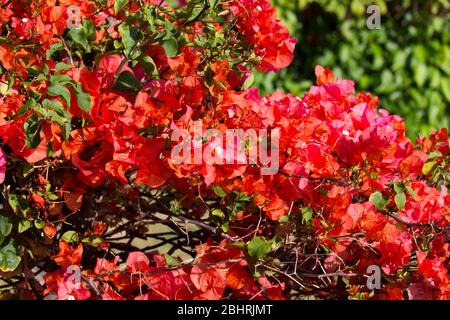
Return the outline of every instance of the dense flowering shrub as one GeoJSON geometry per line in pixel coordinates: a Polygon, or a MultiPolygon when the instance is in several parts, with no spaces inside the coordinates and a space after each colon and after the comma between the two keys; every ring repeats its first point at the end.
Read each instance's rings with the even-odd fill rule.
{"type": "MultiPolygon", "coordinates": [[[[378,99],[368,93],[356,93],[353,81],[336,79],[330,69],[316,66],[317,84],[301,97],[278,92],[263,97],[251,87],[252,70],[277,71],[291,63],[295,43],[267,0],[195,1],[170,6],[162,1],[62,1],[1,1],[0,17],[1,96],[0,105],[0,181],[2,185],[0,220],[0,286],[19,298],[96,299],[300,299],[304,298],[399,299],[450,299],[450,284],[448,276],[450,203],[448,191],[450,154],[448,134],[445,128],[419,139],[415,145],[406,137],[403,119],[378,108],[378,99]],[[209,128],[224,134],[227,129],[266,130],[272,140],[270,151],[278,155],[276,171],[265,175],[260,169],[269,163],[260,157],[253,163],[220,163],[224,145],[195,133],[198,123],[202,134],[209,128]],[[208,150],[216,161],[178,162],[172,156],[181,141],[172,139],[181,127],[188,134],[181,139],[193,143],[195,149],[208,150]],[[368,288],[366,271],[370,265],[381,267],[381,288],[368,288]]],[[[246,144],[246,155],[255,151],[246,144]]]]}

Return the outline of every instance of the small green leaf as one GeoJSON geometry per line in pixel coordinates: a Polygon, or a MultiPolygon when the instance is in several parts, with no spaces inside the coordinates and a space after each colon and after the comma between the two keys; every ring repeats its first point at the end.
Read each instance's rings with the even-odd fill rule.
{"type": "MultiPolygon", "coordinates": [[[[66,140],[67,142],[70,136],[71,126],[71,116],[59,101],[46,99],[42,101],[43,110],[46,116],[50,118],[53,122],[57,123],[61,128],[65,142],[66,140]]],[[[41,113],[42,111],[37,110],[41,113]]]]}
{"type": "Polygon", "coordinates": [[[21,209],[20,202],[21,201],[18,195],[14,194],[10,194],[8,198],[8,202],[10,206],[13,210],[16,215],[21,209]]]}
{"type": "MultiPolygon", "coordinates": [[[[143,35],[141,31],[137,28],[123,24],[121,24],[118,29],[122,37],[122,42],[124,46],[124,52],[127,57],[131,57],[130,56],[135,49],[139,41],[143,39],[143,35]]],[[[130,58],[134,59],[137,58],[133,53],[133,57],[130,58]]]]}
{"type": "Polygon", "coordinates": [[[310,221],[312,217],[313,211],[311,208],[307,207],[303,207],[301,210],[302,216],[302,222],[304,223],[310,221]]]}
{"type": "Polygon", "coordinates": [[[205,5],[209,5],[209,3],[207,4],[204,3],[204,1],[200,1],[196,2],[197,1],[191,1],[188,6],[189,10],[189,16],[187,19],[187,21],[193,21],[194,19],[198,19],[200,15],[204,10],[205,5]]]}
{"type": "Polygon", "coordinates": [[[224,210],[218,209],[214,209],[213,211],[212,209],[211,215],[218,217],[222,219],[226,216],[225,215],[223,211],[224,210]]]}
{"type": "Polygon", "coordinates": [[[95,32],[96,31],[94,23],[89,19],[84,19],[82,22],[82,29],[85,35],[88,40],[95,40],[96,37],[95,32]]]}
{"type": "Polygon", "coordinates": [[[180,261],[177,259],[173,257],[166,253],[164,255],[166,262],[168,266],[175,266],[180,264],[180,261]]]}
{"type": "Polygon", "coordinates": [[[250,256],[255,258],[258,259],[263,257],[271,250],[272,244],[270,241],[266,241],[261,237],[257,236],[250,240],[247,246],[247,249],[250,256]]]}
{"type": "Polygon", "coordinates": [[[7,95],[9,91],[8,86],[8,84],[6,83],[1,82],[0,85],[0,94],[1,96],[5,96],[7,95]]]}
{"type": "Polygon", "coordinates": [[[78,233],[75,231],[67,231],[62,235],[61,239],[68,243],[77,242],[79,242],[80,239],[78,233]]]}
{"type": "Polygon", "coordinates": [[[47,196],[47,198],[51,201],[56,201],[60,198],[58,196],[52,193],[48,193],[47,196]]]}
{"type": "Polygon", "coordinates": [[[23,169],[22,174],[24,178],[25,176],[25,178],[34,171],[34,167],[33,165],[26,162],[23,167],[23,169]]]}
{"type": "Polygon", "coordinates": [[[252,86],[253,86],[255,79],[253,73],[251,73],[249,77],[247,77],[242,86],[242,90],[246,90],[250,88],[252,86]]]}
{"type": "Polygon", "coordinates": [[[69,75],[61,74],[55,74],[50,77],[50,84],[53,85],[59,84],[60,85],[72,84],[74,83],[73,79],[68,76],[69,75]]]}
{"type": "Polygon", "coordinates": [[[406,197],[404,192],[400,192],[402,193],[397,193],[394,198],[396,204],[398,209],[401,210],[404,208],[406,201],[406,197]]]}
{"type": "Polygon", "coordinates": [[[377,192],[372,193],[370,197],[369,196],[369,201],[371,201],[376,206],[377,210],[382,210],[387,203],[388,201],[385,199],[383,197],[381,193],[377,191],[377,192]]]}
{"type": "Polygon", "coordinates": [[[140,63],[144,69],[146,73],[150,74],[154,77],[157,77],[158,75],[158,70],[156,65],[152,58],[149,56],[144,56],[140,61],[140,63]]]}
{"type": "Polygon", "coordinates": [[[397,194],[401,193],[405,190],[404,189],[401,184],[396,182],[396,183],[393,184],[393,187],[396,193],[397,194]]]}
{"type": "Polygon", "coordinates": [[[60,63],[57,63],[54,70],[55,70],[55,72],[67,71],[68,70],[72,69],[72,66],[68,64],[62,62],[58,62],[60,63]]]}
{"type": "Polygon", "coordinates": [[[208,0],[209,5],[210,9],[214,9],[216,6],[220,1],[221,0],[208,0]]]}
{"type": "Polygon", "coordinates": [[[114,90],[121,92],[138,91],[141,89],[141,85],[132,72],[128,71],[123,71],[119,76],[113,87],[114,90]]]}
{"type": "Polygon", "coordinates": [[[36,101],[32,98],[31,98],[27,100],[26,103],[21,106],[18,111],[17,115],[20,116],[24,115],[29,109],[33,109],[36,105],[36,101]]]}
{"type": "Polygon", "coordinates": [[[70,29],[67,34],[74,42],[75,43],[81,46],[86,52],[90,52],[90,46],[85,33],[83,29],[81,28],[73,28],[75,29],[70,29]]]}
{"type": "Polygon", "coordinates": [[[46,53],[47,58],[49,58],[56,52],[64,49],[64,45],[63,42],[60,42],[53,44],[49,47],[51,48],[47,50],[46,53]]]}
{"type": "Polygon", "coordinates": [[[222,198],[226,197],[227,195],[223,189],[221,187],[217,186],[213,186],[212,188],[213,188],[214,193],[218,196],[222,198]]]}
{"type": "Polygon", "coordinates": [[[229,230],[229,222],[225,222],[227,223],[223,223],[221,226],[220,224],[220,228],[223,232],[227,233],[229,230]]]}
{"type": "Polygon", "coordinates": [[[53,84],[55,85],[50,85],[47,92],[49,96],[57,97],[61,97],[68,107],[70,107],[71,95],[69,90],[64,86],[57,84],[53,84]]]}
{"type": "Polygon", "coordinates": [[[79,108],[88,113],[91,107],[91,99],[89,94],[83,91],[82,87],[80,83],[76,83],[76,86],[75,84],[74,89],[76,93],[76,98],[79,108]]]}
{"type": "MultiPolygon", "coordinates": [[[[63,118],[63,120],[58,119],[59,121],[63,121],[65,122],[70,121],[71,116],[70,115],[60,102],[56,100],[44,99],[42,102],[42,106],[44,109],[46,113],[45,114],[50,117],[55,114],[59,116],[59,118],[63,118]],[[53,113],[50,112],[53,111],[53,113]]],[[[58,121],[54,120],[54,121],[59,123],[58,121]]]]}
{"type": "Polygon", "coordinates": [[[413,199],[416,200],[417,195],[416,194],[412,188],[408,186],[405,187],[406,190],[413,199]]]}
{"type": "Polygon", "coordinates": [[[6,237],[11,233],[13,225],[10,218],[6,216],[2,215],[0,215],[0,245],[1,245],[6,237]]]}
{"type": "Polygon", "coordinates": [[[173,57],[177,55],[178,51],[178,45],[177,40],[173,37],[171,36],[169,37],[163,41],[162,45],[168,57],[173,57]]]}
{"type": "Polygon", "coordinates": [[[11,272],[15,270],[19,265],[21,261],[21,257],[19,255],[19,251],[15,244],[13,240],[11,239],[8,244],[2,247],[0,247],[0,271],[5,272],[11,272]]]}
{"type": "Polygon", "coordinates": [[[233,193],[237,195],[236,196],[235,200],[236,202],[240,202],[242,201],[247,202],[252,200],[252,197],[249,195],[245,194],[245,193],[234,190],[233,193]]]}
{"type": "Polygon", "coordinates": [[[97,247],[103,243],[103,241],[100,237],[96,237],[94,238],[90,241],[90,244],[95,247],[97,247]]]}
{"type": "Polygon", "coordinates": [[[427,78],[428,72],[426,64],[420,63],[416,65],[413,71],[414,71],[414,79],[418,86],[421,87],[423,86],[427,78]]]}
{"type": "Polygon", "coordinates": [[[37,115],[33,114],[27,120],[24,124],[24,128],[26,139],[26,143],[27,147],[33,149],[37,147],[40,143],[41,139],[40,132],[41,134],[41,126],[37,115]]]}
{"type": "Polygon", "coordinates": [[[28,220],[21,220],[18,225],[18,232],[21,233],[25,232],[27,230],[31,227],[31,222],[28,220]]]}
{"type": "Polygon", "coordinates": [[[130,0],[116,0],[114,4],[114,12],[117,14],[122,10],[129,1],[130,0]]]}
{"type": "Polygon", "coordinates": [[[441,152],[437,151],[433,151],[429,153],[428,156],[428,160],[432,160],[436,158],[442,157],[443,156],[441,152]]]}
{"type": "Polygon", "coordinates": [[[244,242],[239,241],[238,242],[234,242],[230,245],[243,249],[245,249],[246,246],[244,242]]]}
{"type": "Polygon", "coordinates": [[[289,221],[289,216],[287,215],[282,216],[278,221],[281,225],[282,224],[285,223],[289,221]]]}
{"type": "Polygon", "coordinates": [[[44,228],[46,223],[44,223],[46,222],[40,219],[36,219],[35,221],[34,219],[34,225],[36,229],[40,229],[39,230],[44,228]]]}
{"type": "Polygon", "coordinates": [[[427,175],[432,174],[437,167],[437,163],[434,161],[429,161],[425,163],[422,169],[422,173],[425,175],[427,175]]]}

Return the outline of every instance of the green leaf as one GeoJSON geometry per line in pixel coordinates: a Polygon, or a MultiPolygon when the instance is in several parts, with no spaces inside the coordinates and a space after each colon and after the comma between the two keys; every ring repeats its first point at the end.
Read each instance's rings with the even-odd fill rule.
{"type": "Polygon", "coordinates": [[[394,183],[393,185],[394,191],[395,189],[396,194],[402,193],[404,190],[404,189],[401,185],[400,183],[394,183]]]}
{"type": "Polygon", "coordinates": [[[248,78],[247,76],[247,78],[244,82],[242,86],[242,90],[246,90],[250,88],[252,86],[253,86],[255,80],[254,75],[252,72],[248,78]]]}
{"type": "Polygon", "coordinates": [[[40,219],[36,219],[35,221],[34,219],[34,225],[36,229],[40,229],[39,230],[44,228],[46,223],[44,223],[46,222],[40,219]]]}
{"type": "Polygon", "coordinates": [[[311,208],[307,207],[303,207],[301,210],[302,216],[302,222],[304,223],[310,221],[312,217],[313,211],[311,208]]]}
{"type": "Polygon", "coordinates": [[[21,261],[21,257],[19,255],[19,251],[16,246],[13,240],[11,239],[8,244],[2,247],[0,247],[0,271],[5,272],[11,272],[15,270],[19,265],[21,261]]]}
{"type": "Polygon", "coordinates": [[[144,69],[146,73],[150,74],[154,77],[158,77],[158,70],[156,65],[153,59],[149,56],[144,56],[140,61],[140,63],[144,69]]]}
{"type": "Polygon", "coordinates": [[[115,83],[113,87],[114,90],[121,92],[138,91],[141,89],[141,85],[132,72],[128,71],[125,71],[120,74],[115,83]]]}
{"type": "Polygon", "coordinates": [[[22,116],[23,115],[30,109],[34,108],[36,105],[36,101],[32,98],[31,98],[27,100],[25,104],[22,105],[19,109],[17,113],[18,116],[22,116]]]}
{"type": "Polygon", "coordinates": [[[371,201],[376,206],[377,210],[382,210],[387,203],[388,201],[385,199],[383,197],[381,193],[377,191],[377,192],[372,193],[370,197],[369,196],[369,201],[371,201]]]}
{"type": "Polygon", "coordinates": [[[25,232],[27,230],[31,227],[31,222],[28,220],[21,220],[18,225],[18,232],[21,233],[25,232]]]}
{"type": "Polygon", "coordinates": [[[90,46],[83,28],[73,28],[75,29],[70,29],[67,34],[73,41],[75,43],[81,46],[86,52],[90,52],[90,46]]]}
{"type": "Polygon", "coordinates": [[[235,190],[234,189],[233,194],[235,194],[235,201],[238,202],[243,202],[241,201],[247,202],[252,200],[252,196],[246,194],[242,192],[235,190]]]}
{"type": "Polygon", "coordinates": [[[37,147],[40,143],[41,139],[40,135],[41,131],[41,126],[37,115],[33,114],[27,120],[24,124],[24,128],[26,139],[26,143],[27,147],[33,149],[37,147]]]}
{"type": "Polygon", "coordinates": [[[8,84],[6,83],[1,82],[0,85],[0,94],[1,96],[5,96],[7,95],[9,91],[8,86],[8,84]]]}
{"type": "Polygon", "coordinates": [[[83,91],[82,87],[80,83],[76,83],[74,87],[77,103],[80,109],[88,113],[91,107],[91,98],[89,94],[83,91]]]}
{"type": "Polygon", "coordinates": [[[53,44],[49,47],[51,48],[47,50],[46,53],[47,58],[49,58],[56,52],[64,49],[64,45],[63,42],[60,42],[53,44]]]}
{"type": "Polygon", "coordinates": [[[2,215],[0,215],[0,245],[1,245],[6,237],[11,233],[13,225],[10,218],[6,216],[2,215]]]}
{"type": "Polygon", "coordinates": [[[414,79],[418,86],[421,87],[423,86],[427,78],[428,73],[427,68],[428,67],[424,64],[420,63],[414,67],[414,79]]]}
{"type": "Polygon", "coordinates": [[[396,204],[398,209],[401,210],[404,208],[406,201],[406,197],[404,192],[400,192],[402,193],[397,193],[394,198],[396,204]]]}
{"type": "Polygon", "coordinates": [[[70,107],[71,95],[69,90],[64,86],[57,84],[53,84],[55,85],[50,85],[47,92],[49,96],[57,97],[61,97],[68,107],[70,107]]]}
{"type": "Polygon", "coordinates": [[[211,215],[217,217],[221,219],[225,218],[225,214],[222,209],[213,209],[211,213],[211,215]]]}
{"type": "Polygon", "coordinates": [[[269,241],[264,240],[262,237],[255,236],[252,240],[250,240],[247,246],[247,249],[250,256],[255,258],[258,259],[265,256],[271,249],[272,245],[273,244],[269,241]]]}
{"type": "Polygon", "coordinates": [[[289,221],[289,216],[287,215],[282,216],[278,221],[281,225],[282,224],[285,223],[289,221]]]}
{"type": "Polygon", "coordinates": [[[177,55],[178,51],[178,45],[177,40],[173,37],[171,36],[169,37],[163,41],[162,45],[168,57],[173,57],[177,55]]]}
{"type": "MultiPolygon", "coordinates": [[[[127,57],[131,57],[130,56],[132,52],[136,47],[139,41],[143,39],[143,36],[140,30],[137,28],[123,24],[121,24],[118,29],[122,37],[122,42],[124,46],[124,52],[127,57]]],[[[133,57],[131,58],[135,58],[137,57],[133,57]]]]}
{"type": "Polygon", "coordinates": [[[220,1],[221,0],[208,0],[209,5],[210,9],[214,9],[216,6],[220,1]]]}
{"type": "Polygon", "coordinates": [[[34,171],[34,166],[31,164],[26,162],[25,164],[24,162],[22,173],[23,177],[25,178],[34,171]]]}
{"type": "Polygon", "coordinates": [[[442,157],[443,156],[441,152],[437,151],[433,151],[429,153],[428,156],[428,160],[431,160],[442,157]]]}
{"type": "Polygon", "coordinates": [[[431,174],[432,174],[437,167],[437,165],[436,161],[429,161],[425,163],[422,169],[422,174],[426,175],[431,174]]]}
{"type": "Polygon", "coordinates": [[[116,0],[114,4],[114,12],[117,14],[122,10],[129,1],[130,0],[116,0]]]}
{"type": "Polygon", "coordinates": [[[77,242],[79,242],[80,239],[78,233],[75,231],[67,231],[62,235],[61,239],[68,243],[77,242]]]}
{"type": "Polygon", "coordinates": [[[168,266],[175,266],[180,264],[180,261],[177,259],[173,257],[166,253],[164,255],[166,262],[168,266]]]}
{"type": "Polygon", "coordinates": [[[241,249],[245,249],[246,246],[244,242],[238,241],[239,242],[234,242],[230,245],[237,247],[241,249]]]}
{"type": "Polygon", "coordinates": [[[96,36],[95,31],[96,30],[95,27],[94,23],[89,19],[84,19],[82,22],[82,29],[85,35],[88,40],[95,40],[96,36]]]}
{"type": "Polygon", "coordinates": [[[416,194],[412,188],[408,186],[405,187],[405,188],[411,197],[412,197],[415,201],[417,196],[416,194]]]}
{"type": "Polygon", "coordinates": [[[213,187],[212,186],[214,193],[218,196],[222,198],[226,197],[227,195],[223,189],[219,186],[214,186],[213,187]]]}
{"type": "Polygon", "coordinates": [[[70,136],[71,126],[71,116],[59,101],[46,99],[41,103],[46,114],[46,116],[50,117],[52,121],[58,124],[61,128],[65,142],[66,140],[67,142],[70,136]]]}
{"type": "Polygon", "coordinates": [[[99,237],[95,237],[95,238],[90,241],[92,242],[90,242],[92,246],[97,247],[103,243],[103,239],[102,239],[99,237]]]}
{"type": "Polygon", "coordinates": [[[22,200],[18,195],[14,194],[10,194],[8,198],[8,202],[10,206],[13,210],[16,215],[20,210],[21,212],[21,200],[22,200]]]}
{"type": "Polygon", "coordinates": [[[68,70],[72,69],[72,66],[68,64],[62,62],[58,62],[60,63],[57,63],[54,70],[55,70],[55,72],[67,71],[68,70]]]}
{"type": "Polygon", "coordinates": [[[47,198],[51,201],[56,201],[60,198],[58,196],[52,193],[48,193],[47,196],[47,198]]]}
{"type": "Polygon", "coordinates": [[[442,92],[446,99],[446,100],[450,102],[450,79],[441,79],[440,83],[441,89],[442,92]]]}
{"type": "Polygon", "coordinates": [[[52,111],[56,112],[59,116],[64,118],[68,121],[70,121],[70,115],[60,102],[56,100],[44,99],[42,103],[43,108],[47,111],[47,115],[49,115],[48,111],[52,111]]]}
{"type": "Polygon", "coordinates": [[[187,19],[187,21],[191,21],[199,17],[199,16],[202,12],[203,11],[206,4],[202,0],[200,1],[192,1],[188,4],[189,10],[189,16],[187,19]]]}
{"type": "Polygon", "coordinates": [[[72,86],[74,82],[72,78],[65,74],[55,74],[50,77],[50,84],[53,85],[57,84],[62,85],[71,84],[72,86]]]}

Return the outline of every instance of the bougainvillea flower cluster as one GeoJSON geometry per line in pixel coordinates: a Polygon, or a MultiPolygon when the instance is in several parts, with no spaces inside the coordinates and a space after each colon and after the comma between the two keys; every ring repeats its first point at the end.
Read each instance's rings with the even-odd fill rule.
{"type": "MultiPolygon", "coordinates": [[[[406,137],[403,119],[379,107],[377,96],[355,91],[355,82],[336,78],[330,68],[316,67],[317,84],[301,97],[278,91],[262,97],[252,85],[252,71],[278,71],[292,63],[295,40],[277,18],[268,0],[221,1],[191,1],[172,6],[160,1],[0,1],[0,183],[2,188],[0,214],[0,277],[15,279],[10,295],[21,298],[94,299],[336,299],[450,299],[449,259],[450,183],[450,146],[446,127],[412,142],[406,137]],[[262,130],[270,135],[270,153],[276,153],[276,170],[270,174],[263,174],[264,161],[246,162],[178,162],[173,157],[173,150],[183,143],[192,144],[194,153],[208,151],[215,156],[224,154],[224,144],[207,137],[207,131],[223,134],[229,130],[262,130]],[[370,287],[367,281],[369,268],[379,268],[380,287],[370,287]],[[186,134],[178,140],[173,137],[182,128],[186,134]]],[[[246,156],[255,153],[247,137],[241,143],[246,156]]]]}

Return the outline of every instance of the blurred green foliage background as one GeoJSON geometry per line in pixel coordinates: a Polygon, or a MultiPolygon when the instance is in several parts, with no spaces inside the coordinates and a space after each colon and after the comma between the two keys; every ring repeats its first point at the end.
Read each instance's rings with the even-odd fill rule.
{"type": "Polygon", "coordinates": [[[407,134],[414,140],[419,134],[428,135],[429,130],[450,126],[450,0],[270,0],[277,9],[278,15],[288,27],[291,33],[298,40],[294,60],[291,66],[279,73],[259,74],[255,75],[256,83],[264,93],[272,92],[278,88],[301,96],[315,80],[314,66],[318,64],[330,67],[338,77],[355,80],[358,90],[369,91],[380,97],[380,106],[403,117],[407,124],[407,134]],[[381,15],[381,29],[370,30],[365,23],[369,15],[366,11],[368,6],[373,4],[378,5],[381,15]]]}

